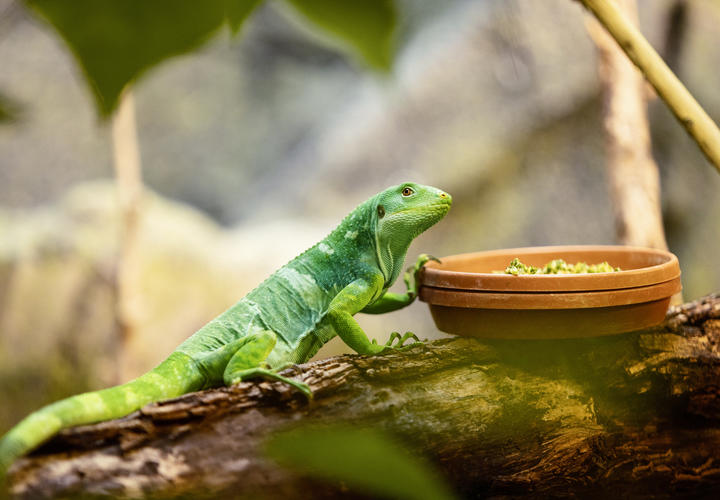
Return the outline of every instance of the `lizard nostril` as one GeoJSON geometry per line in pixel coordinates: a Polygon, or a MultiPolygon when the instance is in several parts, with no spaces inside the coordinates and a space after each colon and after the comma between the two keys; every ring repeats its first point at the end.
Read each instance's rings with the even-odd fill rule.
{"type": "Polygon", "coordinates": [[[440,196],[441,198],[445,198],[447,197],[446,193],[441,193],[440,196]]]}

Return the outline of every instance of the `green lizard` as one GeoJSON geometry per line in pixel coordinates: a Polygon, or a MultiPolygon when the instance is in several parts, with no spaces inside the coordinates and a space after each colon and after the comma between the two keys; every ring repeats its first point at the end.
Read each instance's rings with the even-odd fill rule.
{"type": "Polygon", "coordinates": [[[0,441],[0,478],[15,459],[33,449],[63,428],[121,417],[147,404],[199,390],[256,378],[279,380],[312,397],[309,387],[305,383],[282,376],[278,372],[291,364],[306,362],[327,342],[337,335],[358,354],[374,355],[401,348],[408,339],[418,340],[411,332],[401,336],[394,331],[385,345],[371,342],[352,316],[359,312],[375,314],[397,310],[412,303],[418,292],[417,274],[430,257],[422,254],[405,276],[407,293],[389,293],[388,289],[398,277],[411,241],[445,216],[451,205],[451,197],[440,189],[411,183],[405,183],[387,189],[358,206],[324,239],[279,269],[245,297],[188,338],[163,362],[147,373],[123,385],[73,396],[49,405],[31,414],[8,432],[0,441]]]}

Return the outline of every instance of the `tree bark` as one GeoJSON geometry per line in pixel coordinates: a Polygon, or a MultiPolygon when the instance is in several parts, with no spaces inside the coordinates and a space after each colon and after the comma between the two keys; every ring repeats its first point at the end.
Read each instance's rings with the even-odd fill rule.
{"type": "Polygon", "coordinates": [[[331,358],[288,369],[286,373],[302,379],[314,389],[315,401],[310,405],[284,384],[261,382],[199,392],[149,406],[123,419],[66,430],[11,469],[10,492],[19,498],[86,495],[99,496],[208,496],[282,498],[323,498],[347,492],[340,483],[315,481],[279,467],[263,456],[262,443],[269,434],[289,426],[338,422],[374,427],[392,433],[414,453],[430,458],[458,494],[466,497],[509,496],[650,497],[703,497],[720,490],[720,293],[671,309],[664,323],[654,329],[609,337],[586,339],[529,341],[485,341],[455,337],[414,347],[408,351],[373,357],[348,355],[331,358]]]}

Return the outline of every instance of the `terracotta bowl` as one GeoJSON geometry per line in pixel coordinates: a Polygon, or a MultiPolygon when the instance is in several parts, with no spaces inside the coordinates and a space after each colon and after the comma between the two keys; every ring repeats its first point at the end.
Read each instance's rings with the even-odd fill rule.
{"type": "Polygon", "coordinates": [[[590,337],[621,333],[650,327],[663,321],[672,296],[681,290],[679,262],[670,252],[645,248],[617,246],[557,246],[509,249],[456,255],[443,258],[441,263],[429,262],[421,274],[420,299],[428,303],[434,320],[439,329],[448,333],[472,337],[525,339],[590,337]],[[494,274],[494,270],[503,270],[515,256],[526,264],[539,267],[554,259],[560,258],[570,263],[582,261],[592,264],[605,261],[623,270],[612,273],[552,275],[520,275],[494,274]]]}

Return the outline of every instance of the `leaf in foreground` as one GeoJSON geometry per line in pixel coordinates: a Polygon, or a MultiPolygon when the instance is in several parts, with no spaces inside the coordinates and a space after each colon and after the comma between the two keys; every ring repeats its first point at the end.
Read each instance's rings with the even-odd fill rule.
{"type": "Polygon", "coordinates": [[[358,491],[385,497],[418,500],[448,500],[454,497],[433,468],[427,462],[409,453],[389,437],[378,431],[340,426],[325,427],[301,427],[273,435],[266,444],[266,454],[282,465],[314,477],[339,481],[358,491]]]}
{"type": "Polygon", "coordinates": [[[388,70],[392,65],[394,46],[393,41],[394,33],[397,22],[397,13],[393,0],[287,0],[298,12],[314,25],[338,39],[355,51],[369,66],[382,70],[388,70]]]}
{"type": "Polygon", "coordinates": [[[66,42],[76,57],[94,93],[100,115],[109,116],[117,105],[118,99],[125,86],[143,73],[148,68],[169,57],[185,53],[197,47],[208,39],[223,23],[227,15],[234,29],[250,11],[236,10],[231,11],[224,0],[208,0],[201,2],[192,0],[25,0],[29,5],[52,25],[66,42]]]}

